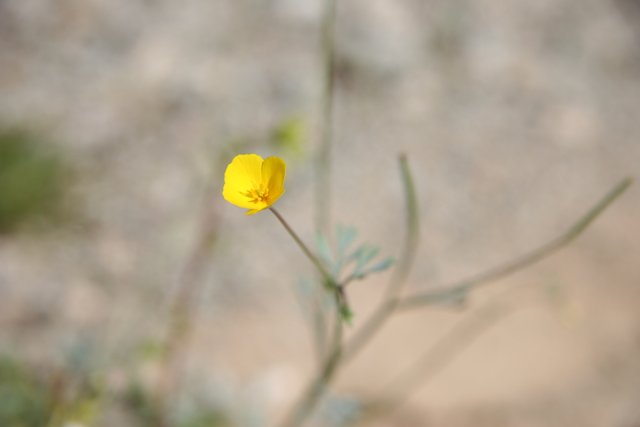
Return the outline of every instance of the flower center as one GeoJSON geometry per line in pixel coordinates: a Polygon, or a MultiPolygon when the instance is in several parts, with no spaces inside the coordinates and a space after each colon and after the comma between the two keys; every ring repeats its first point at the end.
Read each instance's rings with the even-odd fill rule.
{"type": "Polygon", "coordinates": [[[252,203],[257,203],[261,202],[268,203],[269,192],[269,188],[263,188],[261,189],[252,189],[244,193],[245,196],[249,198],[252,203]]]}

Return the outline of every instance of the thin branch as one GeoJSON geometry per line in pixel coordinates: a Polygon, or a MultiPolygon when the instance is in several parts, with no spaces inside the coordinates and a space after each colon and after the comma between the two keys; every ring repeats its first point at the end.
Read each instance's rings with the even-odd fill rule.
{"type": "Polygon", "coordinates": [[[331,154],[333,142],[333,128],[334,80],[334,45],[336,14],[336,0],[326,0],[325,10],[322,25],[321,43],[323,67],[323,88],[321,102],[321,137],[316,169],[317,174],[315,195],[316,199],[315,213],[316,233],[328,236],[331,222],[330,215],[331,208],[330,204],[331,196],[331,154]]]}
{"type": "Polygon", "coordinates": [[[455,283],[438,290],[421,293],[404,298],[397,303],[395,309],[410,309],[423,307],[427,305],[446,302],[458,302],[463,301],[470,291],[514,273],[535,263],[545,258],[572,242],[607,208],[620,196],[624,193],[633,182],[633,178],[627,177],[618,184],[584,215],[560,236],[532,251],[511,261],[472,277],[455,283]]]}
{"type": "Polygon", "coordinates": [[[312,304],[312,329],[314,336],[314,348],[318,364],[320,365],[325,355],[328,337],[328,327],[325,312],[323,309],[323,301],[324,293],[316,292],[312,304]]]}
{"type": "Polygon", "coordinates": [[[298,301],[303,314],[308,323],[309,328],[313,336],[311,342],[314,356],[319,367],[324,361],[329,333],[328,329],[325,306],[326,301],[324,289],[320,292],[315,290],[311,291],[306,288],[306,282],[304,282],[300,288],[304,287],[306,289],[299,289],[298,295],[298,301]]]}
{"type": "Polygon", "coordinates": [[[335,285],[335,281],[332,275],[328,271],[322,262],[311,251],[298,235],[291,227],[281,214],[274,208],[270,207],[269,209],[276,217],[306,256],[314,265],[328,285],[335,285]]]}
{"type": "MultiPolygon", "coordinates": [[[[398,408],[417,388],[440,372],[479,337],[511,312],[507,309],[491,304],[459,322],[415,362],[394,380],[383,388],[392,396],[392,401],[383,403],[374,409],[375,413],[388,412],[398,408]]],[[[545,245],[513,261],[478,275],[471,279],[452,286],[428,299],[429,302],[439,302],[448,297],[462,298],[476,287],[505,276],[528,266],[547,256],[568,244],[576,238],[612,203],[631,185],[633,179],[627,178],[614,187],[609,193],[575,223],[563,234],[545,245]]],[[[402,302],[402,308],[406,308],[406,302],[402,302]]],[[[423,299],[422,306],[428,301],[423,299]]]]}
{"type": "Polygon", "coordinates": [[[404,286],[415,259],[419,238],[419,212],[415,187],[411,172],[406,156],[402,154],[399,158],[400,169],[405,198],[405,235],[403,248],[397,264],[388,284],[385,296],[379,306],[358,331],[345,346],[344,361],[350,360],[365,346],[382,325],[394,311],[399,301],[398,297],[404,286]]]}
{"type": "Polygon", "coordinates": [[[325,288],[334,293],[338,303],[339,312],[344,320],[348,321],[352,318],[352,314],[347,297],[343,287],[333,276],[327,269],[317,256],[313,254],[307,246],[276,209],[271,207],[269,209],[281,223],[303,252],[315,266],[322,277],[325,288]]]}
{"type": "Polygon", "coordinates": [[[312,414],[334,376],[336,372],[341,358],[342,352],[343,322],[342,315],[340,309],[341,303],[338,293],[335,293],[336,303],[336,316],[334,322],[334,329],[331,347],[318,374],[306,388],[300,399],[291,412],[280,426],[283,427],[300,427],[312,414]]]}
{"type": "Polygon", "coordinates": [[[404,193],[405,205],[405,231],[404,244],[395,269],[391,277],[388,285],[385,299],[391,299],[396,297],[400,293],[406,282],[414,262],[420,237],[419,215],[419,211],[414,181],[411,172],[406,155],[403,154],[399,156],[399,163],[404,193]]]}

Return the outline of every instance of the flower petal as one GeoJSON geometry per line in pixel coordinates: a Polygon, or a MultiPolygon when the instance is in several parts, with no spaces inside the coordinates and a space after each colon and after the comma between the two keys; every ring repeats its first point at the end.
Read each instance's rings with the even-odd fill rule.
{"type": "Polygon", "coordinates": [[[262,182],[265,183],[269,191],[269,205],[271,205],[277,201],[280,196],[284,193],[284,182],[286,170],[286,165],[283,160],[274,156],[272,156],[265,159],[262,165],[262,182]]]}
{"type": "Polygon", "coordinates": [[[225,172],[225,183],[247,191],[258,187],[262,180],[262,170],[263,158],[256,154],[242,154],[236,156],[228,166],[225,172]]]}
{"type": "Polygon", "coordinates": [[[259,188],[261,182],[263,158],[255,154],[242,154],[236,156],[227,167],[225,173],[225,181],[223,191],[223,197],[229,202],[237,206],[250,209],[257,208],[256,203],[252,201],[246,194],[254,189],[259,188]]]}

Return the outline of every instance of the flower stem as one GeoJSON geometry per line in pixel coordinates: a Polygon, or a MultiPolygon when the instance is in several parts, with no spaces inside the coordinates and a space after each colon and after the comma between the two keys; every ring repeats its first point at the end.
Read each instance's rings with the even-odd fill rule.
{"type": "Polygon", "coordinates": [[[283,217],[275,208],[271,207],[269,209],[276,217],[284,227],[310,261],[312,262],[327,284],[333,287],[336,285],[335,280],[322,263],[311,251],[283,217]]]}
{"type": "Polygon", "coordinates": [[[301,398],[283,423],[281,427],[299,427],[310,416],[322,397],[328,384],[336,373],[342,354],[343,320],[346,314],[350,312],[343,289],[322,263],[311,251],[278,211],[272,207],[268,208],[276,217],[323,277],[325,283],[333,293],[336,305],[336,314],[334,322],[334,331],[331,346],[322,364],[319,372],[305,390],[301,398]]]}

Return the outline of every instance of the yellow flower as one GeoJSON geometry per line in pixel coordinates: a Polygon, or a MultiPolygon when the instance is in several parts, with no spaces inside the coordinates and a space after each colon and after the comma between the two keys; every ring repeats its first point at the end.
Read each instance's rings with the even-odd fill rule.
{"type": "Polygon", "coordinates": [[[275,203],[284,192],[284,182],[286,165],[282,159],[274,156],[265,159],[255,154],[240,154],[235,157],[225,170],[223,196],[226,201],[239,207],[249,209],[246,215],[251,215],[269,207],[275,203]]]}

